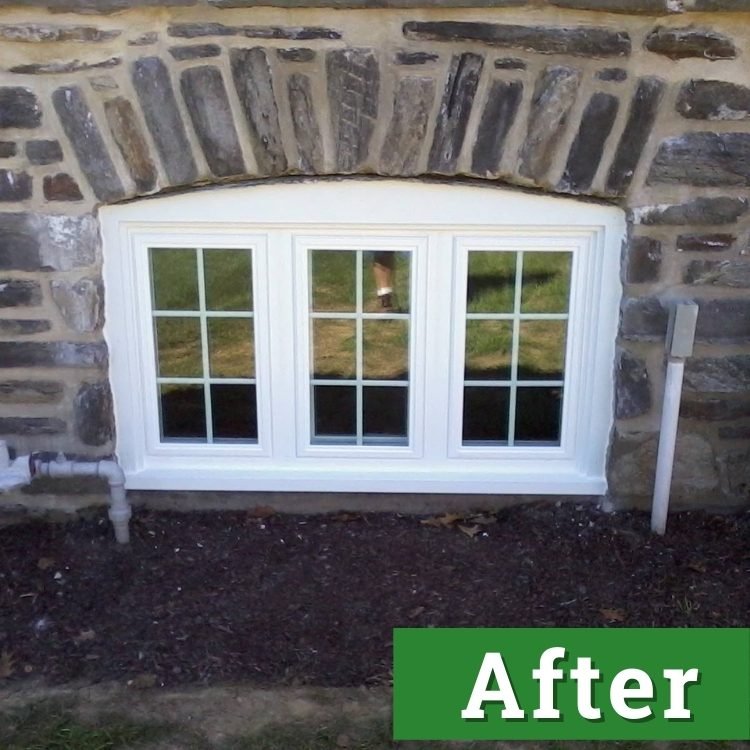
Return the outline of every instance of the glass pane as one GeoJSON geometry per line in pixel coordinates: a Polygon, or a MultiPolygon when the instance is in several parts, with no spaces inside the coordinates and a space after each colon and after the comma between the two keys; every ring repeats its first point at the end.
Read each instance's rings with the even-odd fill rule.
{"type": "Polygon", "coordinates": [[[202,361],[200,323],[198,318],[187,318],[157,317],[155,323],[157,346],[158,367],[159,377],[203,377],[202,361]]]}
{"type": "Polygon", "coordinates": [[[356,328],[355,321],[351,320],[314,319],[312,323],[313,335],[313,377],[319,379],[351,379],[356,377],[356,328]]]}
{"type": "Polygon", "coordinates": [[[312,298],[312,311],[351,312],[355,311],[356,305],[355,283],[356,273],[356,252],[349,251],[313,250],[311,254],[312,298]]]}
{"type": "Polygon", "coordinates": [[[209,318],[207,322],[209,343],[210,377],[243,378],[253,378],[255,370],[253,332],[251,319],[239,318],[209,318]]]}
{"type": "Polygon", "coordinates": [[[467,313],[509,313],[513,311],[516,267],[516,252],[507,252],[471,251],[468,255],[467,304],[467,313]]]}
{"type": "Polygon", "coordinates": [[[364,386],[363,391],[363,431],[365,436],[383,436],[403,438],[407,437],[408,388],[396,386],[364,386]]]}
{"type": "Polygon", "coordinates": [[[519,353],[518,378],[525,380],[563,380],[567,321],[521,321],[519,331],[519,353]]]}
{"type": "Polygon", "coordinates": [[[189,249],[150,248],[153,308],[159,310],[195,310],[199,308],[196,250],[189,249]]]}
{"type": "Polygon", "coordinates": [[[244,249],[204,249],[203,254],[206,306],[207,310],[249,311],[253,309],[252,290],[252,264],[251,251],[244,249]]]}
{"type": "Polygon", "coordinates": [[[410,308],[410,253],[403,251],[366,251],[363,255],[363,312],[385,312],[408,313],[410,308]]]}
{"type": "Polygon", "coordinates": [[[356,436],[356,388],[352,386],[313,386],[313,393],[314,435],[319,436],[356,436]]]}
{"type": "Polygon", "coordinates": [[[525,252],[523,260],[523,284],[521,300],[521,312],[530,313],[564,313],[568,311],[572,254],[567,252],[525,252]]]}
{"type": "Polygon", "coordinates": [[[465,379],[470,380],[502,380],[509,379],[511,375],[512,345],[512,321],[468,320],[466,326],[465,363],[465,379]]]}
{"type": "Polygon", "coordinates": [[[160,389],[161,423],[162,440],[193,438],[201,438],[206,439],[206,417],[203,386],[199,385],[161,384],[160,389]]]}
{"type": "Polygon", "coordinates": [[[542,442],[559,444],[561,427],[562,388],[538,388],[528,387],[517,389],[515,436],[515,443],[524,442],[542,442]]]}
{"type": "Polygon", "coordinates": [[[384,380],[408,380],[409,329],[407,320],[364,320],[363,325],[363,379],[384,380]]]}
{"type": "Polygon", "coordinates": [[[464,392],[463,427],[463,442],[481,441],[508,442],[509,388],[479,387],[465,387],[464,392]]]}
{"type": "Polygon", "coordinates": [[[258,436],[257,423],[256,388],[253,384],[214,384],[210,386],[212,407],[212,425],[214,439],[243,439],[256,441],[258,436]]]}

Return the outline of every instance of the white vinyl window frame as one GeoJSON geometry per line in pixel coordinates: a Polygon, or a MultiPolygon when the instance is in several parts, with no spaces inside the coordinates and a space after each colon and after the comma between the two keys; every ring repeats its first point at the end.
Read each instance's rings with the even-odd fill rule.
{"type": "MultiPolygon", "coordinates": [[[[344,180],[228,187],[144,200],[101,209],[107,337],[117,433],[117,453],[131,489],[170,490],[402,492],[524,494],[601,494],[606,491],[605,462],[613,420],[615,342],[621,289],[619,278],[620,249],[625,233],[624,213],[612,207],[497,188],[387,180],[344,180]],[[565,366],[560,445],[464,445],[461,438],[468,251],[571,252],[572,265],[565,366]],[[258,443],[189,443],[160,440],[148,254],[150,247],[240,248],[252,251],[258,443]],[[308,251],[337,248],[356,250],[399,250],[411,253],[408,445],[323,445],[311,439],[308,251]]],[[[518,308],[508,319],[520,321],[518,308]]]]}

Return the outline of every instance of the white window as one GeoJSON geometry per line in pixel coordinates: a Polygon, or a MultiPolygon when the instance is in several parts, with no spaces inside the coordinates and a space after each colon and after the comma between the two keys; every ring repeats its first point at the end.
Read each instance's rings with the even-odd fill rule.
{"type": "Polygon", "coordinates": [[[620,295],[619,254],[625,227],[623,213],[614,208],[493,188],[391,181],[351,180],[222,188],[102,209],[106,319],[117,428],[117,449],[131,489],[597,494],[605,491],[605,458],[612,421],[614,344],[620,295]]]}

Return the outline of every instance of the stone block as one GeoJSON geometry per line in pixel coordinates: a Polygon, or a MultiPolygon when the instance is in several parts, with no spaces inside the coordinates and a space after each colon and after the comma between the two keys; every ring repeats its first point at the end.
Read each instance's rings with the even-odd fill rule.
{"type": "Polygon", "coordinates": [[[4,169],[0,169],[0,202],[20,202],[29,199],[32,194],[32,178],[27,172],[4,169]]]}
{"type": "Polygon", "coordinates": [[[316,56],[315,50],[309,48],[297,47],[290,48],[280,48],[276,50],[277,57],[281,60],[288,62],[304,63],[313,61],[316,56]]]}
{"type": "Polygon", "coordinates": [[[690,200],[680,204],[663,204],[633,208],[635,222],[645,225],[705,225],[710,226],[734,223],[748,211],[748,199],[722,196],[709,198],[701,197],[690,200]]]}
{"type": "Polygon", "coordinates": [[[18,150],[16,142],[8,141],[0,141],[0,158],[9,158],[15,156],[18,150]]]}
{"type": "Polygon", "coordinates": [[[155,31],[148,31],[150,32],[145,32],[135,37],[128,40],[128,46],[147,46],[155,44],[158,40],[159,34],[155,31]]]}
{"type": "Polygon", "coordinates": [[[539,77],[535,86],[528,122],[526,138],[520,153],[520,174],[537,182],[542,182],[550,168],[557,146],[565,130],[570,111],[575,101],[582,76],[579,70],[563,66],[548,66],[539,77]]]}
{"type": "Polygon", "coordinates": [[[91,70],[115,68],[120,65],[123,60],[118,56],[92,62],[83,62],[77,59],[65,61],[56,61],[44,63],[35,63],[18,65],[10,68],[9,72],[17,74],[28,75],[56,75],[91,70]]]}
{"type": "Polygon", "coordinates": [[[46,417],[0,417],[0,434],[7,435],[24,435],[28,436],[61,434],[67,432],[67,426],[66,422],[58,418],[46,417]]]}
{"type": "Polygon", "coordinates": [[[696,334],[698,340],[714,343],[747,343],[750,339],[750,298],[744,297],[735,299],[728,299],[700,300],[696,334]]]}
{"type": "Polygon", "coordinates": [[[688,391],[683,394],[680,413],[681,418],[705,421],[726,421],[750,417],[750,400],[743,400],[735,396],[731,398],[697,398],[688,391]]]}
{"type": "Polygon", "coordinates": [[[0,88],[0,128],[36,128],[41,125],[42,113],[40,105],[36,95],[29,88],[5,86],[0,88]]]}
{"type": "Polygon", "coordinates": [[[190,144],[179,111],[167,67],[159,57],[145,57],[134,62],[132,68],[132,80],[148,127],[170,184],[175,185],[188,184],[195,181],[198,175],[190,144]]]}
{"type": "Polygon", "coordinates": [[[0,321],[0,334],[7,336],[21,336],[32,335],[48,331],[51,329],[50,321],[41,319],[8,319],[2,318],[0,321]]]}
{"type": "Polygon", "coordinates": [[[394,62],[398,65],[405,65],[409,66],[420,65],[438,61],[440,56],[436,53],[421,51],[398,50],[395,55],[394,62]]]}
{"type": "Polygon", "coordinates": [[[690,358],[686,364],[684,382],[685,389],[699,392],[712,393],[747,393],[750,380],[750,354],[735,354],[721,357],[690,358]]]}
{"type": "Polygon", "coordinates": [[[750,120],[750,87],[723,81],[713,80],[691,80],[681,88],[676,105],[676,109],[683,117],[691,119],[714,120],[750,120]]]}
{"type": "Polygon", "coordinates": [[[503,155],[506,139],[511,127],[515,121],[523,92],[523,84],[519,81],[494,80],[488,92],[472,154],[472,173],[484,176],[497,175],[503,155]]]}
{"type": "Polygon", "coordinates": [[[750,288],[750,258],[718,261],[702,260],[691,261],[685,270],[684,281],[690,284],[723,286],[739,288],[750,288]]]}
{"type": "Polygon", "coordinates": [[[526,70],[527,64],[525,61],[517,58],[509,58],[499,58],[494,61],[493,65],[496,70],[526,70]]]}
{"type": "Polygon", "coordinates": [[[668,320],[668,310],[659,299],[651,297],[644,298],[629,298],[624,301],[621,310],[620,332],[623,338],[631,340],[656,340],[665,337],[668,320]]]}
{"type": "Polygon", "coordinates": [[[93,26],[81,25],[62,25],[47,23],[21,23],[17,24],[0,24],[0,40],[13,42],[36,43],[61,42],[100,42],[109,41],[118,37],[123,33],[119,30],[104,30],[93,26]]]}
{"type": "Polygon", "coordinates": [[[311,174],[321,174],[325,171],[323,147],[318,121],[315,111],[313,94],[309,76],[301,74],[291,74],[288,79],[288,94],[293,125],[297,146],[298,162],[297,167],[301,172],[311,174]]]}
{"type": "Polygon", "coordinates": [[[683,234],[678,236],[676,242],[676,248],[678,252],[720,252],[729,249],[733,244],[736,239],[735,235],[725,233],[701,234],[683,234]]]}
{"type": "Polygon", "coordinates": [[[263,175],[275,175],[284,173],[288,166],[279,124],[278,109],[271,73],[265,49],[258,47],[250,48],[232,49],[230,53],[230,62],[234,83],[250,132],[253,151],[259,173],[263,175]]]}
{"type": "Polygon", "coordinates": [[[0,360],[5,368],[48,367],[103,368],[107,365],[108,358],[107,349],[104,342],[87,343],[53,341],[54,342],[0,342],[0,360]]]}
{"type": "Polygon", "coordinates": [[[111,390],[107,381],[82,384],[76,395],[74,404],[75,414],[75,431],[82,443],[92,446],[101,446],[106,444],[114,437],[114,421],[111,390]]]}
{"type": "Polygon", "coordinates": [[[143,133],[134,108],[130,101],[122,97],[116,97],[106,101],[104,105],[106,118],[112,135],[132,178],[138,192],[143,193],[152,191],[156,184],[157,174],[146,139],[143,133]]]}
{"type": "Polygon", "coordinates": [[[0,403],[13,404],[56,403],[61,400],[64,392],[64,384],[57,381],[24,379],[22,380],[14,380],[0,381],[0,403]]]}
{"type": "Polygon", "coordinates": [[[83,195],[77,182],[72,176],[66,173],[57,173],[59,174],[45,176],[43,180],[43,193],[46,201],[78,201],[83,200],[83,195]]]}
{"type": "Polygon", "coordinates": [[[216,57],[221,54],[221,47],[216,44],[199,44],[197,45],[176,46],[168,48],[170,55],[177,61],[216,57]]]}
{"type": "Polygon", "coordinates": [[[721,473],[722,488],[725,495],[739,503],[746,504],[750,501],[750,450],[743,449],[719,456],[719,462],[721,473]]]}
{"type": "Polygon", "coordinates": [[[28,159],[32,164],[39,165],[46,165],[62,161],[63,157],[63,153],[59,141],[55,140],[31,140],[26,143],[25,152],[28,159]]]}
{"type": "Polygon", "coordinates": [[[597,79],[608,82],[621,82],[627,80],[628,76],[627,70],[620,68],[605,68],[598,71],[596,75],[597,79]]]}
{"type": "Polygon", "coordinates": [[[628,419],[648,413],[651,409],[652,403],[650,380],[645,362],[624,349],[620,349],[617,353],[615,399],[615,414],[618,419],[628,419]]]}
{"type": "Polygon", "coordinates": [[[496,24],[480,22],[452,21],[408,21],[403,26],[403,34],[407,39],[450,42],[479,42],[496,47],[516,48],[539,54],[569,55],[595,58],[620,57],[629,55],[631,51],[631,41],[627,32],[592,26],[553,26],[496,24]]]}
{"type": "Polygon", "coordinates": [[[719,428],[718,433],[719,438],[723,440],[741,440],[745,441],[750,440],[750,424],[744,424],[740,425],[724,426],[719,428]]]}
{"type": "Polygon", "coordinates": [[[258,25],[230,26],[217,22],[192,22],[188,23],[173,23],[168,28],[168,34],[173,37],[187,38],[191,39],[208,36],[239,36],[247,38],[293,40],[307,41],[320,39],[331,40],[341,39],[341,33],[333,29],[322,27],[303,26],[299,27],[266,26],[258,25]]]}
{"type": "Polygon", "coordinates": [[[53,280],[50,284],[52,297],[67,325],[77,333],[86,333],[95,331],[101,326],[103,317],[103,290],[100,282],[89,278],[85,278],[72,283],[64,279],[53,280]]]}
{"type": "Polygon", "coordinates": [[[660,27],[656,28],[648,34],[644,42],[645,49],[673,60],[678,60],[686,58],[699,58],[705,60],[727,60],[736,58],[738,54],[737,48],[728,36],[710,29],[698,28],[692,26],[675,28],[660,27]]]}
{"type": "Polygon", "coordinates": [[[662,258],[661,241],[648,237],[631,237],[627,244],[623,275],[625,283],[645,283],[658,281],[662,258]]]}
{"type": "Polygon", "coordinates": [[[9,279],[0,279],[0,308],[17,307],[30,307],[42,305],[42,296],[40,284],[35,281],[24,279],[9,279]]]}
{"type": "Polygon", "coordinates": [[[229,101],[219,69],[211,66],[190,67],[182,72],[180,80],[182,94],[209,168],[214,175],[222,177],[244,174],[246,171],[229,101]]]}

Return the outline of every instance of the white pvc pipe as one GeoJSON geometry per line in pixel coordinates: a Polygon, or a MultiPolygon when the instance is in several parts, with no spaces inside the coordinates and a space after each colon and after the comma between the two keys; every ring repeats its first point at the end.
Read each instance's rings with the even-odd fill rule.
{"type": "Polygon", "coordinates": [[[651,522],[651,530],[660,535],[665,534],[668,511],[678,426],[683,377],[685,364],[684,359],[669,357],[666,374],[663,406],[655,478],[651,522]]]}

